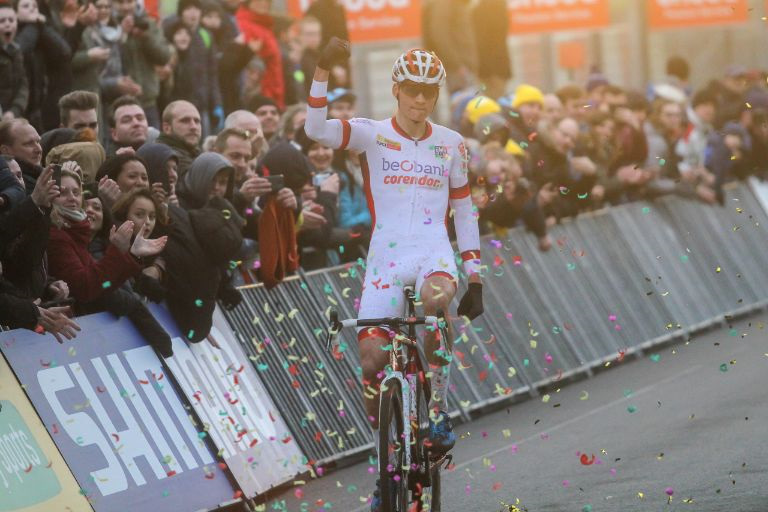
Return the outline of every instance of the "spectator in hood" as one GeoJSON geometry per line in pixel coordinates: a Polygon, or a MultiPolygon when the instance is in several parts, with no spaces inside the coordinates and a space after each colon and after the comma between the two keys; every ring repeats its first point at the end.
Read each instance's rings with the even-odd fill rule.
{"type": "Polygon", "coordinates": [[[75,140],[78,131],[68,128],[58,128],[44,133],[41,137],[40,143],[42,150],[42,154],[41,161],[45,161],[49,152],[54,148],[60,145],[67,144],[75,140]]]}
{"type": "Polygon", "coordinates": [[[2,108],[2,119],[6,120],[23,116],[27,108],[29,97],[29,88],[22,50],[14,40],[16,36],[18,24],[16,14],[11,4],[0,4],[0,68],[3,72],[0,76],[0,108],[2,108]]]}
{"type": "Polygon", "coordinates": [[[164,144],[153,143],[143,145],[137,152],[137,155],[144,160],[148,176],[148,180],[153,194],[161,203],[178,205],[178,199],[175,192],[178,179],[178,158],[172,149],[164,144]]]}
{"type": "Polygon", "coordinates": [[[231,202],[233,198],[234,180],[234,169],[229,161],[221,154],[210,152],[206,152],[197,157],[192,163],[187,172],[180,177],[177,190],[180,206],[187,210],[203,208],[211,197],[221,197],[231,202]]]}
{"type": "Polygon", "coordinates": [[[145,111],[137,99],[131,96],[121,96],[114,101],[110,108],[111,112],[108,118],[110,130],[110,140],[107,150],[108,155],[113,155],[121,148],[131,148],[135,150],[145,143],[148,137],[149,127],[145,111]]]}
{"type": "Polygon", "coordinates": [[[162,132],[156,142],[167,145],[173,149],[179,159],[178,172],[181,177],[186,173],[192,162],[200,153],[201,129],[201,120],[200,113],[194,105],[185,100],[179,100],[170,103],[163,112],[162,132]]]}
{"type": "Polygon", "coordinates": [[[0,122],[0,154],[7,155],[13,157],[22,169],[26,190],[30,191],[34,189],[36,182],[42,171],[41,163],[42,159],[42,149],[38,132],[27,120],[19,118],[11,120],[0,122]]]}
{"type": "Polygon", "coordinates": [[[283,78],[283,66],[281,53],[276,36],[273,31],[274,19],[270,14],[271,0],[249,0],[241,5],[236,14],[236,18],[242,39],[266,65],[266,71],[261,82],[261,94],[270,98],[282,109],[284,107],[285,89],[283,78]]]}

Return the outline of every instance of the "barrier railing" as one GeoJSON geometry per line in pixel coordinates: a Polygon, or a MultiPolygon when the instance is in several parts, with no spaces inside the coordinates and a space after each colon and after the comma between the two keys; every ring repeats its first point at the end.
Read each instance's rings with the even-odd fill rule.
{"type": "MultiPolygon", "coordinates": [[[[535,238],[519,229],[510,230],[506,239],[482,238],[485,267],[485,314],[468,326],[457,320],[450,398],[453,411],[464,415],[518,395],[537,395],[540,388],[574,374],[585,373],[635,352],[720,322],[724,316],[765,306],[768,298],[768,245],[764,231],[768,217],[748,185],[729,188],[725,207],[710,206],[673,197],[629,204],[584,215],[554,227],[550,232],[555,242],[548,253],[539,252],[535,238]]],[[[292,428],[298,444],[309,459],[323,463],[369,449],[373,441],[362,404],[359,357],[354,332],[343,333],[340,352],[329,356],[320,342],[327,322],[325,314],[332,305],[346,317],[356,316],[355,301],[361,293],[363,267],[357,264],[307,273],[289,279],[270,293],[259,285],[242,288],[246,300],[233,311],[225,313],[286,423],[292,428]]]]}

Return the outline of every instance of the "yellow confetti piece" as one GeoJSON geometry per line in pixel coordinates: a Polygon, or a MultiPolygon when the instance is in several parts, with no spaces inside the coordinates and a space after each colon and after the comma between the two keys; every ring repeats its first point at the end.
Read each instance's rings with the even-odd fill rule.
{"type": "Polygon", "coordinates": [[[537,341],[535,340],[530,340],[530,345],[532,349],[536,349],[537,347],[537,341]]]}
{"type": "Polygon", "coordinates": [[[351,290],[351,288],[347,287],[342,290],[342,295],[344,298],[348,298],[351,290]]]}
{"type": "Polygon", "coordinates": [[[509,429],[504,429],[503,428],[502,433],[505,438],[507,438],[511,437],[511,430],[509,429]]]}
{"type": "Polygon", "coordinates": [[[717,267],[716,269],[716,273],[720,273],[721,271],[721,267],[717,267]]]}
{"type": "Polygon", "coordinates": [[[279,323],[283,321],[285,317],[286,316],[282,313],[280,313],[276,318],[275,316],[275,321],[279,323]]]}
{"type": "Polygon", "coordinates": [[[640,499],[644,499],[644,493],[642,492],[638,492],[637,495],[638,498],[640,499]]]}
{"type": "Polygon", "coordinates": [[[468,400],[466,401],[460,401],[460,404],[462,408],[464,408],[468,407],[471,403],[472,402],[468,400]]]}
{"type": "Polygon", "coordinates": [[[548,403],[550,400],[550,396],[549,394],[545,394],[542,398],[542,402],[544,403],[548,403]]]}
{"type": "Polygon", "coordinates": [[[288,313],[288,318],[290,319],[294,319],[295,316],[299,313],[299,309],[295,308],[288,313]]]}
{"type": "Polygon", "coordinates": [[[578,398],[581,400],[587,400],[589,397],[589,393],[586,391],[582,391],[581,394],[582,395],[578,398]]]}
{"type": "Polygon", "coordinates": [[[510,367],[508,368],[507,377],[513,378],[516,374],[516,369],[512,367],[510,367]]]}

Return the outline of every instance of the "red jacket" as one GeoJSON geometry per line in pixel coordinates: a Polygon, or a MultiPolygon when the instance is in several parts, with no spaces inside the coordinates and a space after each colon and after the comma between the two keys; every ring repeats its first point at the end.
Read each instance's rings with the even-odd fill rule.
{"type": "Polygon", "coordinates": [[[299,266],[298,248],[295,227],[294,212],[277,203],[276,199],[272,198],[267,201],[258,221],[258,231],[260,248],[261,266],[259,270],[259,277],[264,283],[267,289],[273,288],[283,280],[286,274],[294,272],[299,266]]]}
{"type": "Polygon", "coordinates": [[[261,82],[261,94],[273,99],[279,105],[280,109],[284,108],[285,85],[284,87],[282,57],[277,40],[272,30],[273,24],[273,18],[268,15],[256,14],[242,5],[235,14],[238,26],[245,38],[246,42],[256,40],[261,42],[261,48],[257,55],[265,62],[265,72],[261,82]]]}
{"type": "Polygon", "coordinates": [[[129,253],[124,254],[111,244],[108,245],[104,257],[100,260],[95,260],[88,250],[90,239],[90,222],[85,220],[63,229],[52,226],[50,230],[50,238],[48,246],[48,254],[50,274],[66,282],[70,291],[70,295],[80,302],[86,303],[97,299],[108,290],[117,288],[128,279],[141,271],[141,267],[137,260],[129,253]]]}

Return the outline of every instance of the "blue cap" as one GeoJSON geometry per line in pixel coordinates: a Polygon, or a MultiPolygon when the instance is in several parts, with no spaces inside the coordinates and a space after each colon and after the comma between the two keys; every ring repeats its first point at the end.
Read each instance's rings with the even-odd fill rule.
{"type": "Polygon", "coordinates": [[[345,99],[350,102],[354,103],[356,99],[356,96],[352,90],[344,88],[335,88],[327,94],[327,100],[329,104],[330,104],[342,99],[345,99]]]}

